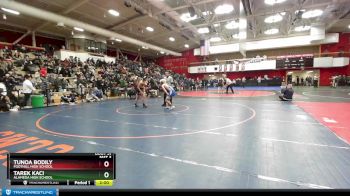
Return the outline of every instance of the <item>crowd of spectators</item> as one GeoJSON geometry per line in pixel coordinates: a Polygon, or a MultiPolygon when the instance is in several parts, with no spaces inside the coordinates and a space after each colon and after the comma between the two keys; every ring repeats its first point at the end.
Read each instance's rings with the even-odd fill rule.
{"type": "MultiPolygon", "coordinates": [[[[102,100],[107,97],[124,92],[130,96],[135,95],[133,82],[137,78],[141,78],[149,84],[149,89],[159,90],[159,81],[164,77],[165,69],[157,65],[153,61],[141,62],[135,62],[124,58],[111,62],[91,58],[83,62],[78,58],[72,57],[62,61],[54,57],[46,55],[46,52],[30,52],[25,49],[17,50],[12,50],[6,48],[0,50],[0,83],[3,83],[6,88],[6,98],[8,107],[7,110],[20,107],[26,107],[28,104],[26,98],[23,94],[25,77],[31,82],[34,88],[30,92],[37,94],[44,94],[47,98],[48,104],[52,103],[52,96],[54,92],[62,92],[61,101],[64,103],[74,103],[79,97],[83,101],[93,102],[102,100]]],[[[182,75],[171,73],[174,80],[173,86],[178,89],[185,89],[185,87],[180,85],[188,84],[189,79],[182,75]]],[[[2,97],[5,97],[5,93],[2,93],[2,97]]]]}

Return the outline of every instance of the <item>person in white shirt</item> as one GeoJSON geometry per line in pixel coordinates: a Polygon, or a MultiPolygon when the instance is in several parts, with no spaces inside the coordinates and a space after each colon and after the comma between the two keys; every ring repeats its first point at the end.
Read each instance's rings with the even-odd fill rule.
{"type": "Polygon", "coordinates": [[[260,75],[257,80],[258,84],[258,86],[260,86],[262,78],[261,77],[260,75]]]}
{"type": "Polygon", "coordinates": [[[242,87],[245,88],[246,80],[246,78],[244,76],[242,79],[242,87]]]}
{"type": "Polygon", "coordinates": [[[23,89],[22,91],[24,95],[24,99],[22,105],[22,107],[27,106],[27,102],[28,102],[32,93],[32,92],[36,90],[33,85],[31,81],[30,82],[31,77],[30,75],[26,75],[25,77],[25,81],[23,83],[23,89]]]}
{"type": "Polygon", "coordinates": [[[234,93],[234,92],[233,88],[234,84],[229,78],[225,78],[226,86],[226,94],[228,94],[228,89],[230,88],[232,92],[233,95],[234,93]]]}
{"type": "MultiPolygon", "coordinates": [[[[167,85],[173,88],[175,87],[173,85],[174,81],[172,77],[173,76],[171,76],[169,71],[166,71],[165,74],[165,78],[164,78],[166,81],[167,85]]],[[[164,95],[163,97],[164,101],[162,107],[165,107],[166,105],[166,99],[167,95],[164,91],[164,95]]],[[[172,104],[172,97],[170,97],[170,101],[172,104]]]]}
{"type": "Polygon", "coordinates": [[[4,96],[7,96],[7,92],[6,87],[4,83],[0,82],[0,89],[2,89],[1,93],[0,94],[4,96]]]}

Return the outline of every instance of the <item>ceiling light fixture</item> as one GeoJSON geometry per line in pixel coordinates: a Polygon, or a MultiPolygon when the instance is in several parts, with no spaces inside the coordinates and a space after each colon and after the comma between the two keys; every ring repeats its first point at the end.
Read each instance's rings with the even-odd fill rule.
{"type": "Polygon", "coordinates": [[[232,5],[228,4],[225,4],[217,6],[214,12],[216,13],[214,14],[218,14],[218,15],[231,13],[234,9],[234,7],[232,5]]]}
{"type": "Polygon", "coordinates": [[[302,9],[295,11],[295,14],[298,15],[299,13],[303,13],[307,10],[303,9],[302,9]]]}
{"type": "Polygon", "coordinates": [[[146,30],[150,32],[153,32],[155,30],[151,27],[146,27],[146,30]]]}
{"type": "Polygon", "coordinates": [[[211,39],[210,37],[210,42],[220,42],[222,39],[219,37],[212,37],[211,39]]]}
{"type": "Polygon", "coordinates": [[[233,33],[232,38],[237,39],[239,39],[239,34],[237,33],[238,34],[234,34],[233,33]]]}
{"type": "Polygon", "coordinates": [[[120,14],[118,11],[111,9],[107,11],[109,12],[108,13],[114,16],[119,16],[120,14]]]}
{"type": "Polygon", "coordinates": [[[74,30],[82,32],[84,32],[84,29],[78,27],[74,27],[74,30]]]}
{"type": "Polygon", "coordinates": [[[264,32],[266,35],[271,35],[279,33],[279,29],[275,28],[267,30],[264,32]]]}
{"type": "Polygon", "coordinates": [[[226,30],[227,29],[238,29],[239,27],[239,23],[235,21],[232,21],[228,23],[225,25],[226,30]]]}
{"type": "Polygon", "coordinates": [[[298,26],[297,28],[296,26],[294,30],[297,32],[309,31],[311,28],[310,26],[298,26]]]}
{"type": "Polygon", "coordinates": [[[1,10],[2,10],[9,13],[13,14],[18,15],[21,13],[19,12],[11,9],[5,8],[1,8],[1,10]]]}
{"type": "Polygon", "coordinates": [[[185,13],[181,15],[180,18],[182,20],[186,22],[189,22],[197,19],[198,18],[197,15],[195,15],[191,17],[190,13],[185,13]]]}
{"type": "Polygon", "coordinates": [[[246,39],[247,37],[247,32],[240,32],[238,36],[239,36],[239,39],[246,39]]]}
{"type": "Polygon", "coordinates": [[[303,12],[302,18],[306,19],[311,18],[317,17],[322,15],[323,13],[323,11],[319,9],[314,9],[316,10],[311,10],[304,13],[303,12]]]}
{"type": "Polygon", "coordinates": [[[115,39],[115,41],[119,42],[119,43],[123,41],[119,39],[115,39]]]}
{"type": "Polygon", "coordinates": [[[220,25],[220,23],[216,23],[212,26],[217,27],[221,26],[220,25]]]}
{"type": "Polygon", "coordinates": [[[169,40],[173,42],[175,41],[175,38],[173,37],[169,37],[169,40]]]}
{"type": "Polygon", "coordinates": [[[185,48],[189,48],[189,45],[187,44],[184,45],[185,48]]]}
{"type": "Polygon", "coordinates": [[[270,16],[266,18],[265,18],[264,22],[267,23],[271,23],[269,24],[279,22],[283,20],[283,17],[279,14],[275,14],[277,15],[270,16]]]}
{"type": "Polygon", "coordinates": [[[6,20],[7,18],[6,14],[3,14],[3,19],[6,20]]]}
{"type": "Polygon", "coordinates": [[[247,37],[247,33],[245,32],[241,32],[239,33],[234,34],[233,33],[232,38],[237,39],[246,39],[247,37]]]}
{"type": "Polygon", "coordinates": [[[204,28],[200,28],[198,29],[198,33],[203,34],[209,33],[209,28],[205,27],[204,28]]]}
{"type": "Polygon", "coordinates": [[[162,54],[166,53],[164,51],[160,51],[161,55],[162,54]]]}
{"type": "Polygon", "coordinates": [[[265,0],[265,4],[272,5],[282,3],[286,1],[287,0],[265,0]]]}
{"type": "Polygon", "coordinates": [[[202,12],[203,17],[204,16],[210,15],[214,14],[210,11],[204,11],[206,12],[202,12]]]}

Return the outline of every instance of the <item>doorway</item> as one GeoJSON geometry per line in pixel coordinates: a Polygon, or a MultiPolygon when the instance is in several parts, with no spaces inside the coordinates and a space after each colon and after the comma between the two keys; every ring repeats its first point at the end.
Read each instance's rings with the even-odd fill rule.
{"type": "Polygon", "coordinates": [[[293,86],[314,86],[314,85],[316,81],[317,86],[319,86],[320,79],[320,70],[318,69],[316,70],[305,70],[299,71],[301,70],[295,71],[289,71],[285,74],[287,74],[287,82],[293,84],[293,86]]]}

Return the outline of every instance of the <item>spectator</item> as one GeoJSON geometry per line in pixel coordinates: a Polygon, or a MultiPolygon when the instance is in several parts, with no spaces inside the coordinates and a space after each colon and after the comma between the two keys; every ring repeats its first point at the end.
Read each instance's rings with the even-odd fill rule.
{"type": "Polygon", "coordinates": [[[242,87],[245,88],[246,82],[246,78],[244,76],[242,79],[242,87]]]}
{"type": "Polygon", "coordinates": [[[75,104],[76,102],[76,93],[74,92],[70,92],[72,93],[65,92],[61,98],[61,102],[71,104],[75,104]]]}
{"type": "Polygon", "coordinates": [[[24,99],[21,106],[23,107],[27,106],[29,99],[30,101],[30,96],[32,95],[33,91],[35,91],[36,90],[33,85],[31,81],[30,82],[31,76],[29,75],[24,76],[25,80],[23,83],[23,89],[24,99]]]}
{"type": "Polygon", "coordinates": [[[316,74],[313,78],[313,83],[315,88],[318,88],[318,77],[316,74]]]}
{"type": "Polygon", "coordinates": [[[300,80],[299,76],[296,76],[296,81],[298,87],[300,84],[300,80]]]}
{"type": "Polygon", "coordinates": [[[51,99],[49,86],[50,84],[47,79],[46,74],[41,73],[41,90],[45,97],[46,97],[47,102],[48,106],[51,102],[51,99]]]}
{"type": "Polygon", "coordinates": [[[95,87],[92,92],[92,96],[95,98],[96,97],[98,101],[103,100],[103,94],[101,90],[100,90],[96,87],[95,87]]]}
{"type": "Polygon", "coordinates": [[[301,84],[301,86],[305,86],[304,82],[304,78],[302,77],[300,78],[301,84]]]}
{"type": "Polygon", "coordinates": [[[0,112],[5,112],[9,111],[11,107],[11,103],[9,98],[6,96],[7,94],[5,85],[2,83],[0,83],[0,112]]]}
{"type": "Polygon", "coordinates": [[[15,77],[14,77],[12,72],[8,72],[5,76],[4,79],[4,83],[7,89],[7,96],[10,98],[11,102],[13,105],[14,106],[18,104],[18,99],[13,94],[16,89],[15,90],[15,86],[19,84],[19,83],[15,77]]]}
{"type": "Polygon", "coordinates": [[[261,85],[261,81],[262,79],[260,75],[257,79],[257,85],[260,86],[261,85]]]}

